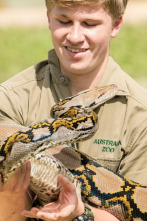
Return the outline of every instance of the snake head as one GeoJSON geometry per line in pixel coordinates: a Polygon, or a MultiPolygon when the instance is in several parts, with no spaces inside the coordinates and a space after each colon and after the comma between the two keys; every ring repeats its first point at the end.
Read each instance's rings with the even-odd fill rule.
{"type": "Polygon", "coordinates": [[[75,95],[64,99],[59,101],[59,102],[52,107],[51,112],[51,116],[55,117],[56,118],[64,116],[68,111],[68,115],[71,114],[72,116],[73,112],[70,112],[69,114],[69,108],[75,108],[73,107],[82,108],[89,108],[94,109],[107,101],[111,99],[116,95],[119,90],[117,86],[114,84],[110,85],[101,87],[97,87],[89,89],[82,91],[75,95]]]}

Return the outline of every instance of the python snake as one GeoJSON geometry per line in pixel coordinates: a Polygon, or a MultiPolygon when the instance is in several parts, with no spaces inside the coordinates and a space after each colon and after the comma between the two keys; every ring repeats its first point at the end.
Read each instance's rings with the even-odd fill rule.
{"type": "Polygon", "coordinates": [[[60,173],[67,177],[72,182],[79,187],[80,186],[83,200],[97,207],[99,207],[108,211],[122,221],[136,221],[147,220],[147,187],[136,183],[122,176],[99,164],[92,158],[68,145],[57,146],[63,144],[72,143],[90,138],[98,128],[98,115],[92,110],[111,99],[117,95],[118,89],[116,85],[110,85],[103,87],[86,90],[74,96],[62,100],[52,108],[52,114],[54,114],[54,118],[37,123],[30,127],[26,127],[15,125],[0,125],[0,172],[2,175],[3,182],[6,182],[12,175],[26,160],[30,159],[32,167],[31,174],[30,187],[37,196],[41,206],[57,199],[61,189],[61,187],[57,182],[57,174],[60,173]]]}

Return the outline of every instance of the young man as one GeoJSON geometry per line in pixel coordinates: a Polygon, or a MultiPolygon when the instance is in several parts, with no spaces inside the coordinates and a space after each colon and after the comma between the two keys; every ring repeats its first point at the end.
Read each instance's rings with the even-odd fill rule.
{"type": "MultiPolygon", "coordinates": [[[[65,97],[76,94],[82,90],[112,84],[116,84],[124,93],[119,92],[117,96],[97,109],[96,111],[99,115],[99,128],[96,133],[90,140],[77,144],[77,148],[86,153],[118,173],[142,184],[147,184],[147,180],[145,175],[147,171],[147,138],[146,134],[147,130],[147,91],[141,87],[125,73],[120,68],[109,55],[109,47],[111,38],[116,37],[122,25],[124,11],[127,4],[127,0],[68,0],[46,0],[47,6],[47,13],[49,25],[55,50],[49,51],[48,60],[41,62],[17,75],[0,86],[0,96],[1,100],[0,109],[0,123],[18,124],[27,126],[50,117],[50,110],[54,103],[65,97]]],[[[30,165],[28,161],[6,184],[0,183],[0,220],[23,221],[28,217],[41,218],[44,220],[63,220],[69,221],[73,220],[84,213],[84,204],[77,196],[75,188],[67,179],[60,176],[58,178],[63,187],[58,201],[54,203],[49,204],[40,210],[34,208],[30,211],[26,211],[31,208],[33,195],[28,188],[29,183],[30,165]]],[[[91,207],[94,215],[94,220],[118,220],[106,211],[91,207]]]]}

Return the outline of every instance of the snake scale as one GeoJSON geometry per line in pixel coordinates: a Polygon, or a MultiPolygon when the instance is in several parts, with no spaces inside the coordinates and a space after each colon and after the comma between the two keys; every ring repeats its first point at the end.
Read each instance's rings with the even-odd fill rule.
{"type": "Polygon", "coordinates": [[[111,99],[115,96],[117,96],[118,89],[116,85],[110,85],[103,87],[86,90],[74,96],[66,98],[53,106],[52,111],[54,117],[27,127],[15,125],[0,125],[0,174],[1,172],[3,182],[6,182],[12,175],[26,160],[30,159],[32,167],[31,172],[30,188],[32,189],[37,196],[40,204],[42,206],[57,199],[61,189],[61,187],[57,182],[57,174],[60,173],[64,175],[80,189],[84,201],[108,211],[122,221],[136,221],[147,220],[147,187],[134,182],[124,177],[123,177],[100,164],[90,157],[67,144],[89,139],[93,135],[98,128],[98,115],[92,110],[111,99]]]}

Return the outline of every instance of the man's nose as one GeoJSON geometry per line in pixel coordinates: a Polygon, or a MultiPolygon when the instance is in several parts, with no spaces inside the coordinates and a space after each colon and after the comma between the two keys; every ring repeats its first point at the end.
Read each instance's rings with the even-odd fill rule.
{"type": "Polygon", "coordinates": [[[67,38],[72,44],[76,44],[84,41],[85,38],[82,27],[78,24],[73,24],[70,28],[68,34],[67,33],[67,38]]]}

